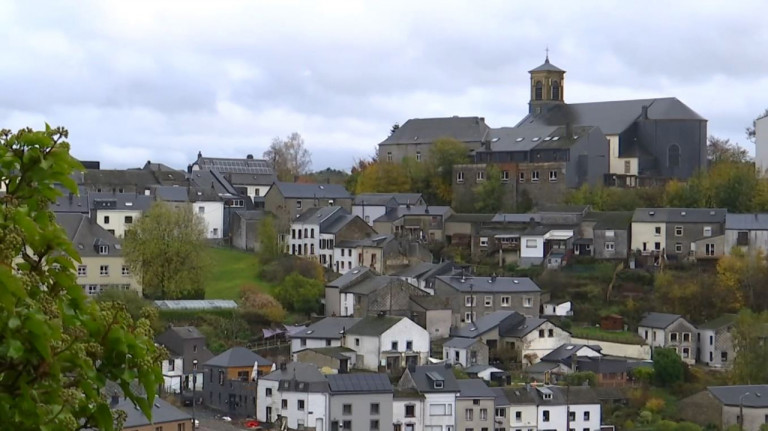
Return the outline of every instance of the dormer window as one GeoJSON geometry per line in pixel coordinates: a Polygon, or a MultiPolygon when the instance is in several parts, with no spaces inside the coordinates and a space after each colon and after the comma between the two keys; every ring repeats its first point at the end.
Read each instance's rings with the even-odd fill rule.
{"type": "Polygon", "coordinates": [[[442,389],[444,386],[444,382],[440,380],[436,380],[438,381],[434,381],[434,388],[437,389],[442,389]]]}
{"type": "Polygon", "coordinates": [[[107,255],[109,252],[109,246],[107,245],[99,245],[98,250],[99,254],[102,255],[107,255]]]}

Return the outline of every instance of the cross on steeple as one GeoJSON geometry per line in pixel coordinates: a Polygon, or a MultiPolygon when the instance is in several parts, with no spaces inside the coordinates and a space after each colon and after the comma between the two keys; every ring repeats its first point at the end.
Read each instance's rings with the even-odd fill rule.
{"type": "Polygon", "coordinates": [[[547,44],[545,51],[546,53],[546,60],[544,61],[549,62],[549,58],[548,57],[549,49],[547,44]]]}

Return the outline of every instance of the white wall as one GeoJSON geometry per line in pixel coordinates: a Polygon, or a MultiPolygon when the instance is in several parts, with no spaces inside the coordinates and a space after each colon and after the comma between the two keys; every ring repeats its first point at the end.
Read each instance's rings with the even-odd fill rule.
{"type": "Polygon", "coordinates": [[[395,398],[393,402],[393,423],[402,423],[402,431],[406,431],[406,425],[412,424],[414,431],[418,431],[423,430],[424,420],[423,412],[424,413],[423,399],[401,399],[395,398]],[[414,405],[414,417],[405,417],[405,405],[414,405]]]}
{"type": "Polygon", "coordinates": [[[340,316],[354,316],[354,293],[340,293],[340,316]]]}
{"type": "Polygon", "coordinates": [[[316,257],[319,250],[319,240],[320,236],[318,224],[293,222],[291,225],[291,230],[288,234],[288,253],[297,255],[308,258],[314,256],[316,257]],[[304,245],[306,245],[306,256],[304,253],[304,245]],[[296,247],[296,251],[294,254],[294,245],[296,247]],[[306,235],[303,234],[306,228],[306,235]],[[300,231],[302,235],[298,235],[300,231]]]}
{"type": "Polygon", "coordinates": [[[277,413],[280,409],[281,398],[278,389],[279,382],[270,380],[259,379],[257,382],[257,420],[264,422],[270,422],[275,420],[277,413]],[[266,407],[272,407],[272,417],[266,417],[266,407]],[[266,395],[266,389],[268,388],[272,389],[272,396],[268,397],[266,395]]]}
{"type": "Polygon", "coordinates": [[[572,338],[572,343],[579,344],[599,344],[602,348],[602,354],[608,356],[612,356],[635,359],[640,359],[649,360],[651,357],[651,350],[650,346],[641,344],[626,344],[601,341],[579,338],[572,338]]]}
{"type": "Polygon", "coordinates": [[[264,421],[274,421],[278,414],[287,417],[288,427],[295,430],[301,420],[306,427],[315,427],[319,418],[322,422],[324,429],[319,431],[325,431],[328,425],[327,416],[327,395],[322,393],[314,393],[286,391],[282,392],[278,390],[278,381],[259,379],[257,386],[257,420],[264,421]],[[272,417],[266,418],[266,407],[272,407],[272,417]],[[298,400],[304,400],[304,410],[298,410],[298,400]],[[266,397],[266,388],[272,388],[272,397],[266,397]],[[287,400],[288,408],[282,409],[282,399],[287,400]]]}
{"type": "Polygon", "coordinates": [[[166,391],[175,393],[180,392],[181,386],[183,383],[183,360],[182,356],[177,358],[171,358],[162,361],[162,371],[164,382],[164,388],[166,391]],[[173,371],[170,370],[173,368],[173,371]]]}
{"type": "Polygon", "coordinates": [[[666,339],[666,335],[664,330],[658,329],[639,326],[638,329],[638,334],[645,340],[647,344],[653,347],[663,347],[665,343],[666,339]]]}
{"type": "Polygon", "coordinates": [[[387,351],[391,350],[391,344],[394,340],[398,342],[398,351],[405,353],[419,353],[419,363],[424,364],[429,355],[430,347],[430,336],[426,329],[423,328],[414,322],[407,318],[403,318],[384,333],[381,338],[381,346],[382,351],[387,351]],[[410,351],[406,350],[407,341],[412,341],[412,348],[410,351]]]}
{"type": "MultiPolygon", "coordinates": [[[[754,253],[758,250],[760,250],[764,253],[768,252],[768,230],[748,230],[749,246],[738,246],[744,251],[748,253],[754,253]]],[[[734,246],[737,246],[738,233],[740,230],[733,229],[725,230],[725,236],[724,253],[730,255],[734,246]]],[[[768,148],[766,150],[768,153],[768,148]]]]}
{"type": "Polygon", "coordinates": [[[535,354],[537,357],[536,362],[549,353],[563,344],[572,342],[570,334],[548,321],[532,331],[523,338],[522,354],[524,359],[526,355],[535,354]],[[544,330],[544,337],[539,337],[539,330],[544,330]],[[549,338],[549,329],[553,330],[553,336],[549,338]]]}
{"type": "Polygon", "coordinates": [[[247,190],[247,195],[250,197],[264,197],[270,189],[271,185],[254,185],[240,186],[233,184],[234,187],[245,187],[247,190]]]}
{"type": "Polygon", "coordinates": [[[467,350],[453,347],[449,347],[443,346],[443,357],[444,361],[450,364],[459,364],[466,368],[468,363],[467,356],[467,350]],[[456,358],[456,353],[458,353],[458,361],[456,358]]]}
{"type": "Polygon", "coordinates": [[[591,430],[599,430],[601,422],[601,406],[598,404],[579,404],[575,405],[570,405],[570,412],[574,412],[574,420],[570,421],[570,428],[578,430],[588,429],[591,430]],[[585,414],[589,415],[585,418],[585,414]]]}
{"type": "Polygon", "coordinates": [[[647,243],[647,250],[653,252],[656,241],[660,243],[659,251],[665,247],[666,233],[666,224],[661,221],[652,223],[632,222],[631,229],[631,250],[643,250],[643,242],[647,243]],[[660,234],[655,234],[655,228],[660,227],[660,234]]]}
{"type": "Polygon", "coordinates": [[[381,348],[378,336],[365,336],[354,334],[348,334],[346,338],[346,347],[352,348],[357,354],[357,366],[358,368],[376,371],[380,363],[380,354],[381,348]],[[356,338],[360,341],[359,345],[355,345],[356,338]]]}
{"type": "Polygon", "coordinates": [[[201,217],[204,221],[206,228],[206,236],[210,239],[218,239],[223,237],[224,205],[222,201],[200,201],[192,203],[193,212],[201,217]]]}
{"type": "Polygon", "coordinates": [[[520,257],[543,258],[544,256],[544,240],[543,236],[535,236],[521,235],[520,252],[520,257]],[[535,245],[535,247],[529,247],[529,245],[535,245]]]}
{"type": "MultiPolygon", "coordinates": [[[[532,427],[535,428],[537,425],[538,411],[536,405],[510,405],[507,412],[508,418],[508,422],[512,430],[513,429],[528,429],[532,427]],[[516,412],[520,412],[521,416],[519,422],[516,418],[516,412]]],[[[521,388],[520,390],[526,390],[521,388]]]]}
{"type": "Polygon", "coordinates": [[[610,168],[610,173],[622,175],[637,175],[638,171],[638,158],[619,158],[619,139],[618,135],[607,135],[606,137],[609,141],[610,168]],[[626,160],[630,162],[630,168],[629,172],[626,172],[625,165],[626,160]]]}
{"type": "Polygon", "coordinates": [[[386,206],[356,205],[352,205],[352,214],[358,216],[371,226],[373,226],[373,221],[382,216],[386,213],[386,206]]]}
{"type": "Polygon", "coordinates": [[[764,117],[756,121],[756,125],[755,160],[758,168],[764,173],[768,167],[768,117],[764,117]]]}
{"type": "Polygon", "coordinates": [[[439,426],[445,431],[449,426],[453,429],[455,422],[455,401],[458,393],[427,393],[425,396],[423,417],[425,429],[429,426],[439,426]],[[430,415],[430,405],[443,404],[447,405],[450,412],[450,414],[444,415],[430,415]]]}
{"type": "Polygon", "coordinates": [[[344,248],[334,247],[333,254],[334,269],[341,274],[344,274],[354,267],[358,266],[358,254],[362,251],[361,248],[344,248]]]}
{"type": "Polygon", "coordinates": [[[538,409],[538,430],[568,430],[567,421],[567,405],[539,405],[537,411],[538,409]],[[547,410],[549,413],[549,420],[545,422],[544,417],[547,410]]]}
{"type": "Polygon", "coordinates": [[[96,211],[96,221],[98,225],[109,231],[114,231],[114,235],[119,238],[124,237],[125,231],[135,224],[142,215],[142,211],[138,210],[118,210],[100,209],[96,211]],[[132,223],[125,223],[125,217],[132,217],[132,223]]]}
{"type": "MultiPolygon", "coordinates": [[[[293,355],[298,352],[302,350],[310,348],[331,347],[341,346],[341,339],[332,339],[329,346],[326,339],[321,339],[309,338],[303,339],[295,338],[291,340],[291,354],[293,355]],[[306,345],[302,345],[302,340],[306,340],[306,345]]],[[[293,359],[296,360],[294,355],[293,359]]]]}

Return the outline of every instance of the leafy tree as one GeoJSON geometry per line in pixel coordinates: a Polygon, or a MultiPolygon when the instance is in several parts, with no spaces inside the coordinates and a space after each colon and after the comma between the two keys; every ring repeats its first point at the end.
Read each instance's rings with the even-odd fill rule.
{"type": "Polygon", "coordinates": [[[750,162],[751,158],[747,150],[738,144],[732,144],[729,139],[723,139],[710,135],[707,141],[707,157],[710,162],[715,163],[723,161],[741,163],[750,162]]]}
{"type": "Polygon", "coordinates": [[[745,306],[749,306],[758,309],[764,308],[765,290],[765,281],[768,276],[768,267],[766,263],[765,254],[760,250],[748,254],[738,247],[734,247],[730,254],[721,258],[717,265],[717,283],[722,290],[729,292],[730,300],[730,311],[736,311],[745,306]]]}
{"type": "Polygon", "coordinates": [[[654,375],[656,380],[659,385],[668,387],[676,383],[683,381],[685,373],[685,366],[680,357],[674,349],[666,348],[656,348],[653,352],[653,361],[654,375]]]}
{"type": "Polygon", "coordinates": [[[244,312],[255,314],[270,322],[282,322],[285,318],[286,312],[282,305],[273,297],[266,293],[262,292],[258,286],[252,285],[246,285],[241,287],[240,294],[240,306],[244,312]]]}
{"type": "Polygon", "coordinates": [[[394,134],[400,127],[399,123],[394,123],[390,130],[390,136],[394,135],[394,134]]]}
{"type": "Polygon", "coordinates": [[[89,429],[112,430],[121,423],[112,413],[106,397],[101,393],[107,381],[115,381],[149,418],[156,390],[163,378],[157,365],[162,358],[153,341],[153,333],[148,320],[131,318],[123,305],[90,301],[76,281],[75,266],[80,257],[49,209],[62,187],[77,194],[77,186],[70,176],[74,170],[82,170],[82,166],[70,156],[66,129],[47,126],[42,132],[25,129],[13,133],[7,130],[0,131],[0,181],[6,188],[6,193],[0,197],[0,331],[0,422],[5,429],[30,430],[66,430],[89,429]],[[137,380],[147,397],[139,396],[130,386],[137,380]]]}
{"type": "Polygon", "coordinates": [[[368,164],[358,177],[354,192],[357,194],[373,192],[388,193],[407,192],[411,190],[411,183],[409,174],[406,168],[403,164],[383,161],[368,164]]]}
{"type": "Polygon", "coordinates": [[[284,139],[277,137],[273,138],[272,142],[267,150],[263,153],[263,157],[270,162],[277,176],[280,181],[293,181],[295,177],[308,173],[311,165],[311,154],[305,147],[303,138],[299,133],[295,132],[284,139]]]}
{"type": "Polygon", "coordinates": [[[496,165],[488,165],[485,173],[486,177],[484,182],[475,187],[474,191],[475,199],[475,211],[482,213],[495,213],[502,209],[503,193],[503,185],[501,179],[501,171],[496,165]]]}
{"type": "Polygon", "coordinates": [[[126,232],[123,248],[125,260],[133,273],[137,275],[143,287],[144,296],[153,299],[198,299],[204,297],[204,286],[208,264],[205,253],[205,229],[203,220],[195,214],[190,207],[173,207],[162,202],[157,202],[126,232]]]}
{"type": "Polygon", "coordinates": [[[450,203],[452,198],[452,189],[453,169],[454,165],[469,163],[468,150],[465,144],[457,140],[450,138],[443,138],[435,140],[429,151],[429,171],[431,178],[431,189],[435,191],[437,199],[443,203],[450,203]]]}
{"type": "Polygon", "coordinates": [[[768,361],[768,343],[764,343],[768,335],[768,312],[758,313],[745,309],[739,313],[733,332],[734,348],[739,352],[734,359],[731,377],[734,384],[763,384],[768,383],[768,369],[765,365],[768,361]]]}
{"type": "MultiPolygon", "coordinates": [[[[357,183],[362,173],[367,167],[376,161],[363,158],[361,159],[357,159],[351,169],[350,174],[345,181],[345,187],[349,192],[354,194],[357,188],[357,183]]],[[[376,158],[374,155],[374,159],[376,158]]]]}
{"type": "Polygon", "coordinates": [[[676,180],[672,180],[665,185],[664,192],[664,206],[674,208],[698,208],[703,206],[703,190],[697,190],[691,183],[684,183],[676,180]]]}
{"type": "Polygon", "coordinates": [[[95,298],[97,302],[113,302],[122,304],[133,319],[136,320],[143,317],[156,317],[152,322],[154,328],[157,321],[156,316],[157,309],[152,302],[140,296],[135,290],[109,289],[103,291],[95,298]]]}
{"type": "Polygon", "coordinates": [[[322,282],[315,279],[307,278],[295,272],[287,276],[275,289],[274,293],[276,298],[283,306],[289,310],[303,313],[308,315],[318,311],[321,297],[324,295],[324,286],[322,282]]]}
{"type": "Polygon", "coordinates": [[[259,255],[262,263],[266,264],[277,258],[281,254],[278,242],[278,235],[275,226],[274,219],[270,216],[266,216],[259,222],[259,246],[260,244],[259,255]]]}
{"type": "Polygon", "coordinates": [[[766,108],[763,113],[756,117],[753,121],[751,127],[747,127],[746,130],[747,139],[754,143],[755,141],[756,135],[755,131],[757,120],[758,120],[767,116],[768,116],[768,108],[766,108]]]}

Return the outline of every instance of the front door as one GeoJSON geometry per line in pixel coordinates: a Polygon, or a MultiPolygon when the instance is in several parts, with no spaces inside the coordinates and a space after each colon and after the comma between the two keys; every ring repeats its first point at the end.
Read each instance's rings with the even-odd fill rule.
{"type": "Polygon", "coordinates": [[[237,402],[236,395],[234,394],[229,394],[228,405],[230,411],[235,411],[237,406],[237,402]]]}
{"type": "Polygon", "coordinates": [[[266,407],[266,421],[268,422],[272,422],[272,407],[266,407]]]}

